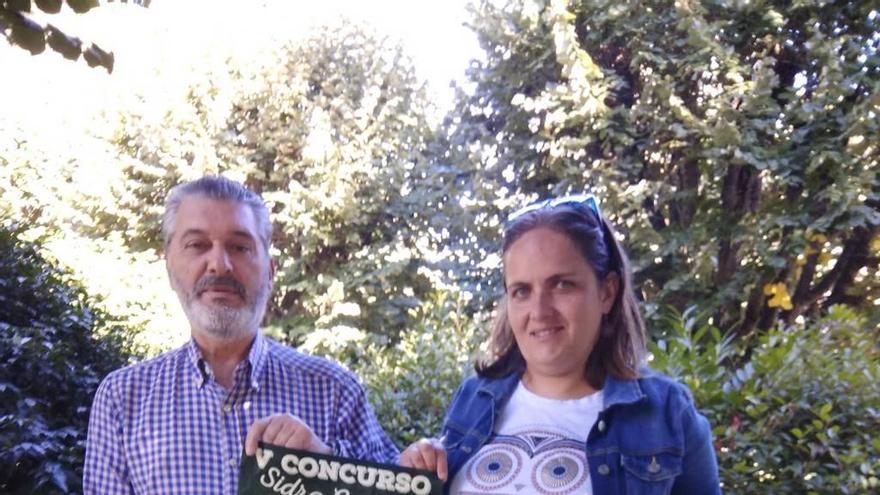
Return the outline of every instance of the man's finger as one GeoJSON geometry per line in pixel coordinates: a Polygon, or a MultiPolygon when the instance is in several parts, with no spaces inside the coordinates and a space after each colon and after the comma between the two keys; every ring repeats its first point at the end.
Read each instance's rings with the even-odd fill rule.
{"type": "Polygon", "coordinates": [[[263,441],[275,445],[280,445],[295,448],[288,445],[289,439],[295,436],[301,425],[299,423],[287,418],[277,418],[276,422],[279,426],[272,437],[268,437],[269,430],[266,431],[263,436],[263,441]]]}
{"type": "Polygon", "coordinates": [[[247,456],[251,456],[255,455],[259,442],[268,423],[268,419],[262,419],[254,422],[249,429],[245,443],[245,452],[247,456]]]}
{"type": "Polygon", "coordinates": [[[313,435],[310,429],[301,424],[300,427],[293,431],[290,437],[288,438],[285,447],[306,450],[311,450],[312,437],[313,435]]]}
{"type": "Polygon", "coordinates": [[[265,443],[274,443],[273,441],[284,426],[285,422],[276,416],[271,416],[273,417],[268,418],[268,423],[264,429],[262,434],[260,440],[265,443]]]}

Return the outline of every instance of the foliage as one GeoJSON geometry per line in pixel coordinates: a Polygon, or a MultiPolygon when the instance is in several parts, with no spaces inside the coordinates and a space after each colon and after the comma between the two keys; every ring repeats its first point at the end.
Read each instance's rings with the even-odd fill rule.
{"type": "Polygon", "coordinates": [[[117,213],[105,212],[101,227],[110,230],[126,224],[131,248],[160,248],[158,226],[164,195],[174,183],[208,173],[223,173],[243,180],[269,202],[275,226],[274,244],[279,264],[275,295],[269,309],[269,322],[295,341],[310,330],[344,324],[393,336],[409,323],[407,313],[432,286],[430,278],[421,270],[423,254],[415,227],[426,199],[417,186],[422,162],[421,153],[431,132],[426,119],[429,104],[410,63],[400,48],[357,25],[349,24],[319,30],[306,39],[282,47],[269,63],[248,77],[233,66],[226,75],[193,83],[186,106],[176,108],[157,123],[129,114],[116,139],[126,164],[126,180],[118,193],[122,203],[117,213]]]}
{"type": "Polygon", "coordinates": [[[128,358],[121,336],[104,327],[107,322],[105,315],[94,311],[85,303],[86,295],[64,272],[46,261],[38,251],[38,245],[21,241],[16,231],[3,228],[0,232],[0,398],[0,490],[4,493],[81,493],[82,464],[90,401],[100,381],[106,373],[125,364],[128,358]]]}
{"type": "Polygon", "coordinates": [[[742,349],[731,336],[723,337],[717,328],[706,323],[706,318],[689,312],[679,317],[666,317],[664,330],[652,345],[653,367],[680,379],[689,386],[699,407],[713,425],[722,479],[726,493],[865,493],[880,489],[880,441],[875,434],[880,428],[880,351],[877,328],[866,327],[865,319],[846,306],[832,306],[828,315],[809,325],[789,329],[775,328],[763,335],[747,360],[743,361],[742,349]]]}
{"type": "Polygon", "coordinates": [[[473,9],[473,26],[486,53],[485,60],[473,61],[433,163],[449,194],[441,216],[449,217],[451,251],[464,253],[458,279],[472,287],[478,301],[490,300],[495,287],[478,286],[498,265],[485,260],[495,249],[504,212],[540,196],[590,189],[600,197],[603,210],[620,229],[634,261],[638,283],[650,317],[657,317],[657,308],[669,304],[681,310],[694,303],[711,310],[717,324],[746,337],[840,303],[870,311],[880,297],[878,239],[880,232],[880,182],[878,168],[880,133],[880,13],[867,2],[566,1],[516,0],[503,2],[481,1],[473,9]]]}
{"type": "MultiPolygon", "coordinates": [[[[274,255],[281,261],[267,331],[344,363],[364,378],[380,420],[400,445],[437,432],[445,406],[485,336],[485,313],[498,288],[497,244],[505,213],[535,197],[589,188],[598,195],[634,258],[638,283],[654,336],[652,365],[686,382],[714,426],[725,488],[732,493],[864,492],[877,489],[878,371],[877,327],[880,322],[880,237],[878,159],[880,95],[879,14],[867,1],[811,2],[483,0],[474,6],[472,24],[487,53],[472,68],[438,137],[426,120],[431,105],[401,48],[357,25],[328,26],[295,43],[249,50],[247,60],[215,55],[197,70],[145,68],[162,76],[124,83],[139,106],[100,109],[94,101],[84,105],[91,121],[56,121],[28,108],[21,124],[0,119],[0,218],[18,218],[27,231],[4,234],[0,268],[2,430],[0,491],[77,491],[87,404],[100,376],[125,360],[112,332],[96,341],[93,333],[116,322],[160,342],[151,353],[175,340],[166,333],[186,328],[166,280],[158,234],[162,200],[173,183],[217,172],[243,180],[269,200],[275,222],[274,255]],[[186,94],[158,95],[143,90],[173,74],[185,74],[186,94]],[[39,239],[40,250],[74,269],[73,277],[49,266],[23,239],[39,239]],[[658,309],[668,305],[686,313],[668,318],[658,309]],[[5,321],[24,306],[28,320],[5,321]],[[461,294],[449,288],[450,278],[462,287],[461,294]]],[[[1,0],[0,30],[10,39],[44,30],[31,41],[39,45],[47,30],[12,28],[9,11],[30,2],[1,0]]]]}
{"type": "MultiPolygon", "coordinates": [[[[12,45],[16,45],[36,55],[44,52],[47,45],[67,59],[76,61],[81,55],[90,67],[103,67],[109,72],[113,72],[114,58],[113,52],[108,52],[93,43],[83,47],[83,42],[77,37],[71,36],[49,23],[43,25],[29,15],[32,9],[31,0],[0,0],[0,32],[12,45]]],[[[35,0],[34,4],[40,11],[50,14],[57,14],[65,3],[64,0],[35,0]]],[[[78,14],[85,13],[98,6],[98,0],[66,0],[68,7],[78,14]]],[[[138,3],[148,7],[150,0],[143,0],[138,3]]]]}
{"type": "Polygon", "coordinates": [[[175,296],[168,288],[164,264],[155,251],[142,250],[133,252],[124,246],[124,230],[118,229],[106,232],[99,236],[93,234],[102,217],[101,212],[112,211],[117,200],[113,193],[113,185],[120,182],[121,173],[105,165],[113,160],[112,147],[93,136],[30,132],[26,126],[10,126],[2,136],[8,140],[0,144],[0,218],[17,220],[22,230],[22,237],[29,240],[40,239],[40,248],[61,264],[70,268],[72,277],[80,281],[89,297],[89,306],[107,312],[126,333],[134,335],[136,346],[150,353],[157,353],[180,341],[181,329],[188,328],[175,296]]]}
{"type": "Polygon", "coordinates": [[[375,335],[359,332],[340,344],[337,329],[332,336],[320,331],[309,336],[302,348],[311,352],[335,359],[356,373],[364,382],[380,423],[401,448],[420,438],[436,436],[440,430],[446,409],[456,388],[470,371],[480,343],[486,340],[487,323],[480,318],[473,319],[462,313],[465,304],[459,293],[439,291],[426,298],[421,306],[411,311],[415,326],[401,334],[396,342],[385,342],[375,335]]]}

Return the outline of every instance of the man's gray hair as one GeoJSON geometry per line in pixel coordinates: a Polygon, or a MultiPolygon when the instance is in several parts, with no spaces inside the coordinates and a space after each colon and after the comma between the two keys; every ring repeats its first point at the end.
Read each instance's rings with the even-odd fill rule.
{"type": "Polygon", "coordinates": [[[173,236],[177,215],[180,205],[185,198],[196,196],[216,200],[237,202],[251,208],[257,223],[257,228],[260,239],[267,254],[271,243],[273,226],[269,217],[268,209],[260,196],[246,188],[242,184],[221,176],[208,175],[194,181],[179,184],[170,190],[165,201],[165,209],[162,219],[162,227],[163,245],[167,248],[173,236]]]}

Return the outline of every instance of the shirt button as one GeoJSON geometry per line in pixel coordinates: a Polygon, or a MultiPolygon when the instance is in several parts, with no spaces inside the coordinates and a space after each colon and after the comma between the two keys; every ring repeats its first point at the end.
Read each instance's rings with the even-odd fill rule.
{"type": "Polygon", "coordinates": [[[610,473],[610,469],[608,465],[607,464],[603,464],[599,466],[598,466],[597,470],[600,475],[606,476],[610,473]]]}
{"type": "Polygon", "coordinates": [[[232,407],[229,405],[224,405],[223,408],[222,408],[225,413],[229,413],[231,411],[232,407]]]}
{"type": "Polygon", "coordinates": [[[598,425],[597,424],[599,432],[605,432],[605,431],[607,428],[606,424],[604,420],[599,420],[598,425]]]}
{"type": "Polygon", "coordinates": [[[235,458],[232,458],[228,459],[228,464],[232,467],[236,467],[237,463],[237,461],[235,458]]]}

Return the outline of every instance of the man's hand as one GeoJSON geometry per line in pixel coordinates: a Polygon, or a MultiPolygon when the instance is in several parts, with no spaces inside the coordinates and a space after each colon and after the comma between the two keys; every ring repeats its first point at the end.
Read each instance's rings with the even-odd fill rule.
{"type": "Polygon", "coordinates": [[[332,454],[331,449],[298,417],[286,413],[284,414],[277,414],[260,419],[254,422],[249,429],[245,442],[245,453],[249,456],[255,455],[259,441],[271,444],[296,449],[305,450],[321,454],[332,454]]]}
{"type": "Polygon", "coordinates": [[[401,466],[431,471],[435,471],[441,480],[446,481],[448,474],[447,453],[440,440],[423,438],[410,445],[402,451],[399,460],[401,466]]]}

